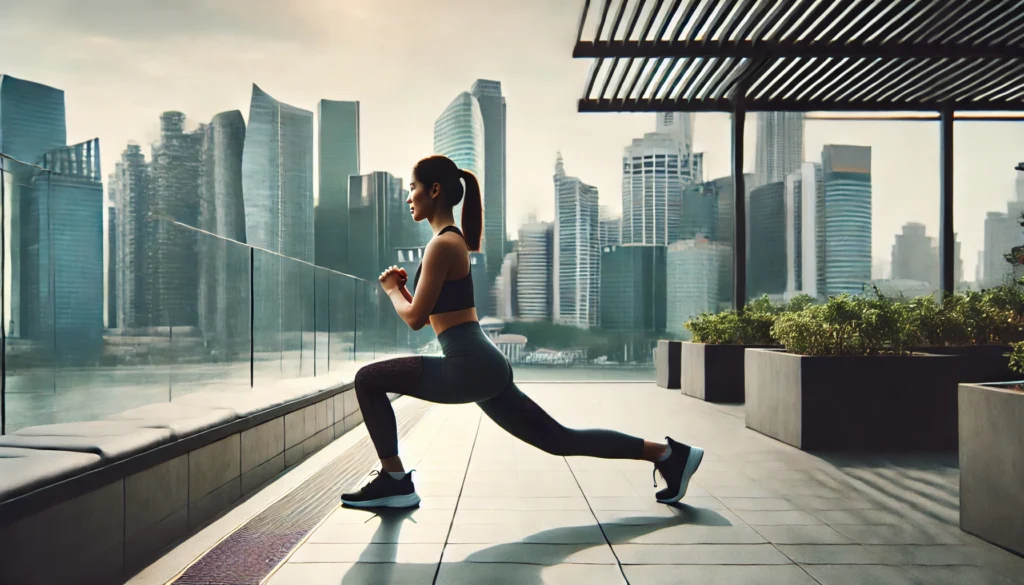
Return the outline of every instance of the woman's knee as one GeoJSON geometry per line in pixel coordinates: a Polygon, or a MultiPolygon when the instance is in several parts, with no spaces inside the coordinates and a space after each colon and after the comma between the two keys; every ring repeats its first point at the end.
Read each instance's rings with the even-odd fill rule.
{"type": "Polygon", "coordinates": [[[354,379],[356,394],[364,394],[374,389],[377,385],[375,381],[374,369],[368,366],[362,366],[357,372],[354,379]]]}

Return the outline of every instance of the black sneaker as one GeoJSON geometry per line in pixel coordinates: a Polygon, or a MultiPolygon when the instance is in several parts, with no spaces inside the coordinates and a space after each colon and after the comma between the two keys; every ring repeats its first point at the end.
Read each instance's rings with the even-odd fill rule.
{"type": "MultiPolygon", "coordinates": [[[[702,460],[704,452],[701,448],[688,446],[677,442],[666,436],[667,441],[672,450],[667,460],[655,463],[655,471],[660,473],[668,484],[666,488],[656,493],[656,498],[659,503],[674,504],[684,497],[690,480],[698,468],[702,460]]],[[[654,487],[657,487],[656,478],[654,487]]]]}
{"type": "Polygon", "coordinates": [[[410,471],[401,479],[394,479],[389,473],[373,470],[370,475],[377,475],[374,479],[355,492],[343,494],[340,499],[344,505],[359,508],[389,507],[394,508],[417,507],[421,501],[415,490],[410,471]]]}

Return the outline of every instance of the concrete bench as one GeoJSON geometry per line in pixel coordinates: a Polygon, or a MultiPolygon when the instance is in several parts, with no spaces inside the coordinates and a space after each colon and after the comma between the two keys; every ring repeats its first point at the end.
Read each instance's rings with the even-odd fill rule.
{"type": "Polygon", "coordinates": [[[0,583],[36,584],[115,583],[155,560],[163,550],[200,528],[238,501],[362,422],[350,377],[334,376],[284,381],[246,391],[200,392],[174,397],[171,402],[141,406],[98,421],[64,423],[24,428],[0,437],[0,583]]]}

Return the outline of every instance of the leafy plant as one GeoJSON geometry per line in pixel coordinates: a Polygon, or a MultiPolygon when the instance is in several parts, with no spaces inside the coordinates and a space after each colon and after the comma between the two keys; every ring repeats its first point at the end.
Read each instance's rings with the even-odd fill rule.
{"type": "Polygon", "coordinates": [[[692,333],[694,342],[718,345],[736,344],[743,345],[759,345],[764,346],[777,345],[771,333],[774,324],[779,315],[788,310],[788,305],[784,307],[771,302],[767,295],[750,302],[741,314],[734,311],[728,311],[716,314],[704,313],[683,324],[692,333]]]}
{"type": "Polygon", "coordinates": [[[1011,350],[1008,355],[1009,359],[1009,366],[1010,370],[1018,374],[1024,374],[1024,342],[1015,342],[1011,344],[1011,350]]]}
{"type": "Polygon", "coordinates": [[[916,338],[914,327],[913,312],[908,304],[879,296],[871,298],[842,295],[829,299],[824,305],[813,305],[799,311],[781,314],[773,327],[772,334],[788,352],[803,355],[875,355],[885,353],[906,354],[916,338]]]}

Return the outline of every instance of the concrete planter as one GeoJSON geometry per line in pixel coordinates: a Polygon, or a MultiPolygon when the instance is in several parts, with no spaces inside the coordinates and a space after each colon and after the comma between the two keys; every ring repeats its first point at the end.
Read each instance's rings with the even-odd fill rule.
{"type": "Polygon", "coordinates": [[[663,340],[659,340],[655,352],[656,383],[659,387],[671,389],[680,389],[680,347],[683,343],[679,341],[663,340]]]}
{"type": "Polygon", "coordinates": [[[1010,347],[1006,345],[977,345],[975,346],[944,346],[919,348],[915,350],[923,353],[954,356],[959,357],[956,378],[957,383],[979,383],[1000,382],[1013,379],[1017,376],[1009,368],[1009,358],[1006,354],[1010,351],[1010,347]]]}
{"type": "Polygon", "coordinates": [[[745,356],[746,427],[804,450],[869,451],[951,450],[957,449],[957,358],[950,356],[922,355],[908,356],[802,356],[776,351],[749,349],[745,356]]]}
{"type": "Polygon", "coordinates": [[[990,542],[1024,555],[1024,486],[1024,393],[997,387],[963,384],[959,388],[959,457],[961,478],[960,483],[960,526],[962,530],[990,542]]]}
{"type": "Polygon", "coordinates": [[[682,344],[681,360],[682,368],[681,390],[683,394],[709,402],[726,403],[744,403],[744,351],[749,348],[759,348],[763,346],[727,345],[718,345],[686,342],[682,344]]]}

